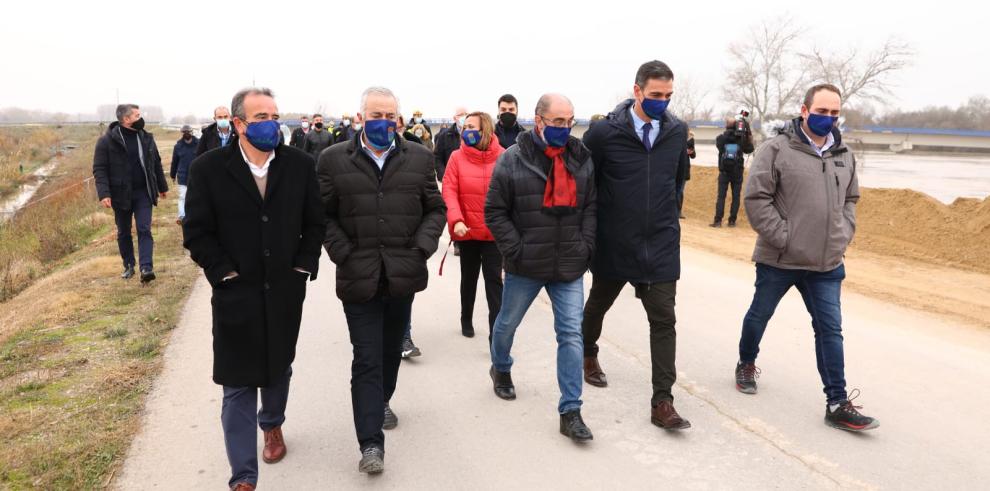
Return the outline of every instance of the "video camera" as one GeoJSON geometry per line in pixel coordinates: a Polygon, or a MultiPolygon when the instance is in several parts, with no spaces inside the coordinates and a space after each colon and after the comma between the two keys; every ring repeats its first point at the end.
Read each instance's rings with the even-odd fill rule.
{"type": "Polygon", "coordinates": [[[743,107],[735,117],[735,123],[733,127],[733,134],[738,138],[745,138],[751,131],[749,127],[748,119],[750,112],[743,107]]]}

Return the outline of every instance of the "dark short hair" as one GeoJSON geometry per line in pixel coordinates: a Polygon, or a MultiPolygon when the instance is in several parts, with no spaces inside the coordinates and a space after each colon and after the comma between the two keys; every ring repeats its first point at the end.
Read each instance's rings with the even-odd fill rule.
{"type": "Polygon", "coordinates": [[[309,117],[305,115],[302,115],[300,119],[304,120],[309,119],[309,117]]]}
{"type": "Polygon", "coordinates": [[[244,106],[244,101],[247,95],[262,95],[274,98],[274,94],[269,88],[250,87],[241,90],[236,93],[232,99],[231,108],[231,115],[240,119],[245,122],[247,118],[244,106]]]}
{"type": "Polygon", "coordinates": [[[518,101],[514,95],[510,94],[503,94],[498,100],[498,104],[504,103],[514,104],[518,109],[518,101]]]}
{"type": "Polygon", "coordinates": [[[116,115],[118,122],[122,123],[124,118],[130,115],[131,111],[135,109],[139,109],[139,106],[135,104],[119,104],[116,108],[116,115]]]}
{"type": "Polygon", "coordinates": [[[819,84],[812,87],[806,92],[804,99],[804,105],[810,110],[813,103],[814,97],[817,93],[823,90],[826,90],[834,93],[841,98],[841,90],[832,84],[824,83],[826,84],[819,84]]]}
{"type": "Polygon", "coordinates": [[[635,84],[641,88],[644,88],[650,79],[670,80],[674,80],[674,74],[668,65],[658,60],[654,60],[645,63],[640,66],[636,74],[635,84]]]}
{"type": "Polygon", "coordinates": [[[314,113],[312,117],[314,119],[319,117],[320,118],[324,117],[320,114],[318,113],[314,113]]]}

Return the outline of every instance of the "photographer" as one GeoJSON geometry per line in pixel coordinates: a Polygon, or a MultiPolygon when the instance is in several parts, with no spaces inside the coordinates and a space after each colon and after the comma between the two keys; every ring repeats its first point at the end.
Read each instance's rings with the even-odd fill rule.
{"type": "Polygon", "coordinates": [[[728,223],[728,227],[735,227],[737,215],[740,205],[740,194],[743,181],[743,174],[745,154],[751,154],[754,150],[752,132],[749,122],[746,118],[749,114],[743,109],[737,116],[726,120],[726,130],[716,138],[716,146],[718,150],[718,165],[719,171],[717,200],[714,220],[709,226],[716,228],[721,227],[724,215],[725,201],[727,190],[731,183],[732,201],[728,223]]]}

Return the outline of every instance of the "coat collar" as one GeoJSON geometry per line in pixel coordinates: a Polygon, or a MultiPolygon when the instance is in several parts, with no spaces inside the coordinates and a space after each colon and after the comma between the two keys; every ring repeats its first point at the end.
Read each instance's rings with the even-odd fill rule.
{"type": "Polygon", "coordinates": [[[280,156],[283,145],[280,145],[274,150],[275,154],[268,171],[265,197],[263,199],[259,192],[252,173],[248,167],[249,163],[245,162],[238,144],[234,142],[221,150],[228,153],[226,165],[227,170],[238,184],[248,193],[259,207],[263,207],[265,202],[269,200],[284,174],[280,160],[280,156]]]}

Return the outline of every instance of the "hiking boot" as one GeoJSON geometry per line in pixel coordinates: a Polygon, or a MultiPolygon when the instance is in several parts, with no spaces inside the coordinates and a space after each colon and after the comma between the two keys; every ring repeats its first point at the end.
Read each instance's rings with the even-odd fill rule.
{"type": "Polygon", "coordinates": [[[421,352],[419,348],[415,346],[415,345],[409,336],[403,340],[402,345],[401,357],[404,359],[421,356],[421,352]]]}
{"type": "Polygon", "coordinates": [[[566,436],[576,443],[583,443],[593,440],[593,435],[581,417],[580,410],[575,410],[560,415],[560,433],[566,436]]]}
{"type": "Polygon", "coordinates": [[[759,368],[755,366],[755,363],[747,363],[740,361],[736,365],[735,373],[736,387],[738,391],[747,394],[757,394],[757,385],[756,380],[759,376],[761,372],[759,368]]]}
{"type": "Polygon", "coordinates": [[[857,388],[847,400],[837,404],[833,411],[833,405],[827,404],[824,420],[827,425],[836,428],[853,432],[859,432],[874,429],[880,425],[877,419],[863,415],[858,411],[862,407],[853,405],[852,400],[859,396],[859,391],[857,388]]]}
{"type": "Polygon", "coordinates": [[[387,402],[384,407],[384,411],[383,430],[390,430],[396,428],[398,423],[398,419],[395,413],[391,410],[390,406],[387,402]]]}
{"type": "Polygon", "coordinates": [[[378,474],[384,471],[384,451],[380,447],[370,446],[362,450],[362,457],[359,463],[358,470],[363,473],[372,474],[378,474]]]}
{"type": "Polygon", "coordinates": [[[133,265],[129,265],[131,266],[126,266],[124,270],[121,275],[122,280],[123,279],[128,279],[132,278],[135,274],[135,269],[133,265]]]}
{"type": "Polygon", "coordinates": [[[153,270],[149,268],[150,269],[142,269],[140,279],[142,284],[146,284],[156,279],[156,276],[153,270]]]}

